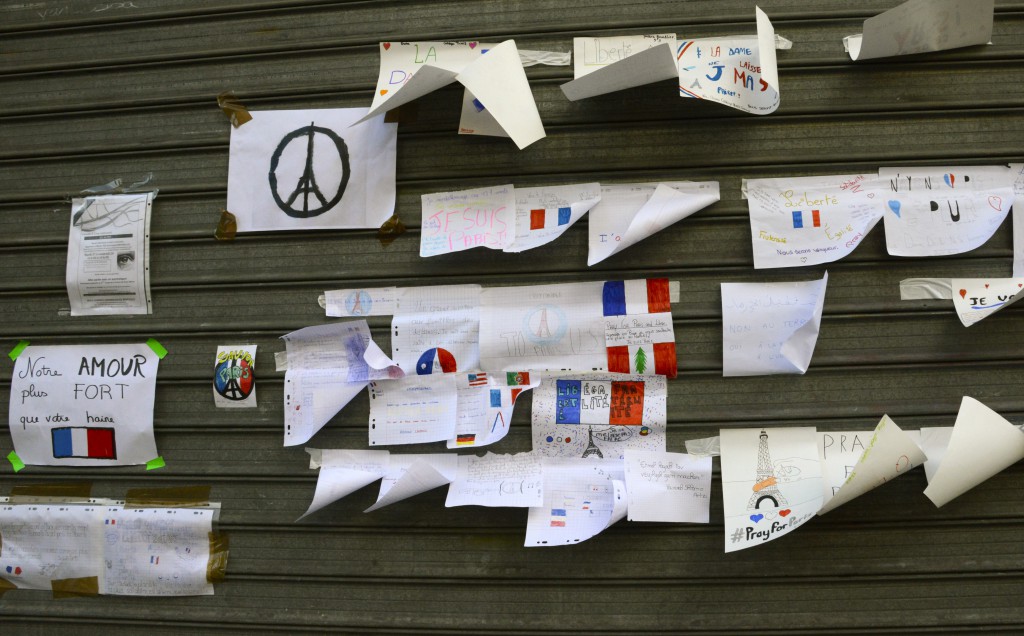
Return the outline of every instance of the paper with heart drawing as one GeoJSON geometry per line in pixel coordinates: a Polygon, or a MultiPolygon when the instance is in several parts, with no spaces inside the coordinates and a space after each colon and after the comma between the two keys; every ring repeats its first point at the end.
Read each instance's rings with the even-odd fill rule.
{"type": "Polygon", "coordinates": [[[712,460],[710,456],[698,457],[682,453],[671,453],[660,451],[626,450],[624,458],[626,486],[628,501],[628,520],[633,521],[708,523],[711,494],[712,460]]]}
{"type": "Polygon", "coordinates": [[[561,459],[547,458],[542,461],[544,492],[543,506],[529,508],[525,544],[526,548],[575,544],[593,537],[626,516],[627,501],[622,462],[617,460],[601,460],[561,459]]]}
{"type": "Polygon", "coordinates": [[[885,414],[873,432],[818,433],[825,482],[824,504],[818,514],[822,515],[887,482],[924,463],[926,456],[912,437],[902,430],[885,414]]]}
{"type": "Polygon", "coordinates": [[[720,200],[718,181],[706,182],[673,182],[602,185],[600,202],[591,209],[589,217],[589,237],[588,266],[592,266],[720,200]]]}
{"type": "Polygon", "coordinates": [[[674,52],[675,34],[643,35],[595,38],[574,38],[574,80],[562,85],[561,89],[569,100],[573,101],[678,77],[674,52]]]}
{"type": "Polygon", "coordinates": [[[380,492],[376,502],[363,512],[370,512],[441,486],[448,484],[454,479],[458,458],[455,454],[416,454],[402,455],[390,454],[386,472],[381,481],[380,492]]]}
{"type": "Polygon", "coordinates": [[[719,103],[751,113],[762,115],[774,112],[780,104],[775,35],[771,22],[763,11],[756,7],[757,35],[705,38],[678,41],[676,54],[679,78],[679,90],[682,97],[702,99],[719,103]]]}
{"type": "Polygon", "coordinates": [[[973,398],[965,396],[962,401],[945,455],[924,493],[936,506],[940,507],[995,475],[1024,457],[1024,432],[1003,418],[999,414],[973,398]]]}
{"type": "Polygon", "coordinates": [[[952,298],[955,309],[962,323],[968,327],[1023,298],[1024,294],[1020,293],[1024,287],[1024,278],[994,279],[959,279],[955,278],[951,280],[953,292],[952,298]]]}
{"type": "Polygon", "coordinates": [[[319,449],[307,448],[306,452],[310,454],[310,469],[320,469],[313,499],[308,509],[298,520],[302,519],[311,514],[383,477],[388,470],[389,452],[373,450],[319,449]]]}
{"type": "Polygon", "coordinates": [[[843,37],[843,45],[853,60],[871,59],[936,51],[989,43],[992,33],[994,17],[994,0],[911,0],[881,14],[865,20],[862,34],[843,37]]]}
{"type": "Polygon", "coordinates": [[[516,235],[516,202],[514,186],[509,184],[459,191],[433,193],[421,195],[422,223],[420,247],[420,257],[430,257],[480,247],[492,249],[504,249],[512,245],[516,235]]]}
{"type": "Polygon", "coordinates": [[[560,236],[585,214],[591,210],[601,199],[601,186],[597,182],[593,183],[525,188],[515,188],[514,193],[516,203],[515,230],[513,243],[503,249],[507,252],[520,252],[549,243],[560,236]]]}
{"type": "Polygon", "coordinates": [[[815,428],[811,427],[779,428],[720,430],[721,470],[725,532],[725,552],[732,552],[761,544],[787,534],[816,515],[822,504],[824,484],[815,428]]]}
{"type": "Polygon", "coordinates": [[[819,333],[828,276],[826,271],[821,281],[773,283],[722,283],[723,343],[723,377],[781,374],[804,374],[808,368],[819,333]]]}
{"type": "Polygon", "coordinates": [[[1005,219],[1014,201],[1014,176],[1007,166],[967,166],[927,168],[880,168],[879,175],[883,182],[884,219],[887,248],[889,254],[897,256],[936,256],[956,254],[974,250],[989,240],[1005,219]]]}
{"type": "Polygon", "coordinates": [[[878,203],[883,196],[877,175],[851,174],[832,176],[744,180],[744,189],[748,204],[755,269],[814,265],[839,260],[853,251],[884,215],[878,203]]]}
{"type": "Polygon", "coordinates": [[[337,109],[253,111],[251,122],[231,130],[227,207],[237,217],[237,232],[321,229],[377,228],[394,213],[396,192],[397,124],[384,123],[381,118],[356,124],[366,108],[337,109]]]}
{"type": "MultiPolygon", "coordinates": [[[[1016,277],[1024,277],[1024,206],[1017,206],[1013,214],[1012,224],[1013,232],[1013,247],[1014,255],[1012,275],[1016,277]]],[[[1015,197],[1024,197],[1024,164],[1009,164],[1014,180],[1014,189],[1015,197]]]]}

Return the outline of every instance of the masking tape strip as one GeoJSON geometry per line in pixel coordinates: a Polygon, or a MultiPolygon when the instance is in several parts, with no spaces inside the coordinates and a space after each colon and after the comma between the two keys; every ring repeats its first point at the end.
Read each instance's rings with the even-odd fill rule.
{"type": "Polygon", "coordinates": [[[9,354],[9,356],[12,361],[17,359],[21,354],[29,345],[29,341],[25,340],[20,340],[17,344],[11,351],[9,354]]]}
{"type": "Polygon", "coordinates": [[[24,463],[16,453],[13,449],[7,456],[8,461],[11,463],[14,472],[19,472],[27,466],[24,463]]]}
{"type": "Polygon", "coordinates": [[[148,508],[171,507],[175,508],[205,506],[209,503],[210,486],[185,486],[181,487],[159,488],[141,488],[129,489],[125,495],[125,508],[148,508]]]}
{"type": "Polygon", "coordinates": [[[396,213],[391,216],[379,229],[377,237],[383,247],[389,246],[397,237],[406,232],[406,227],[396,213]]]}
{"type": "Polygon", "coordinates": [[[242,105],[231,91],[223,91],[217,97],[217,102],[219,107],[229,119],[233,127],[238,128],[253,118],[244,105],[242,105]]]}
{"type": "Polygon", "coordinates": [[[158,469],[165,467],[165,462],[161,455],[149,461],[146,464],[146,471],[158,469]]]}
{"type": "Polygon", "coordinates": [[[2,598],[5,593],[12,590],[17,589],[16,585],[3,578],[0,578],[0,598],[2,598]]]}
{"type": "Polygon", "coordinates": [[[95,596],[99,594],[99,584],[97,575],[96,576],[86,577],[63,579],[56,579],[51,581],[51,588],[54,599],[84,596],[95,596]]]}
{"type": "Polygon", "coordinates": [[[75,483],[41,484],[16,485],[10,490],[9,503],[16,504],[37,503],[41,502],[52,503],[88,503],[91,497],[92,482],[75,483]]]}
{"type": "Polygon", "coordinates": [[[223,582],[226,576],[226,570],[229,552],[229,541],[227,535],[219,532],[209,532],[209,546],[210,554],[207,566],[207,581],[211,583],[218,583],[223,582]]]}
{"type": "Polygon", "coordinates": [[[237,230],[237,219],[235,215],[227,210],[223,209],[214,234],[215,239],[219,241],[231,241],[236,238],[237,230]]]}
{"type": "Polygon", "coordinates": [[[161,360],[167,355],[168,351],[162,346],[160,342],[153,338],[149,338],[146,343],[157,355],[161,360]]]}

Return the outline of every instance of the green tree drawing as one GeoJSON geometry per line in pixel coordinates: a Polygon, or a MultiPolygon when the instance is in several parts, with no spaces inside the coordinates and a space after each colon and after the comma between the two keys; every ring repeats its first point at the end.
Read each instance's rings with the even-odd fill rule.
{"type": "Polygon", "coordinates": [[[641,374],[645,373],[645,371],[647,364],[647,355],[644,349],[642,347],[637,350],[634,360],[634,364],[637,373],[641,374]]]}

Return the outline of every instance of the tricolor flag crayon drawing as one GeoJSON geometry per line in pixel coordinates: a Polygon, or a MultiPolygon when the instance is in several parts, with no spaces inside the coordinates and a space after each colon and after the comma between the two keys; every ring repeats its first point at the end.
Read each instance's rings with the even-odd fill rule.
{"type": "Polygon", "coordinates": [[[533,209],[530,212],[530,231],[555,227],[569,225],[572,214],[571,208],[566,206],[555,208],[533,209]]]}
{"type": "Polygon", "coordinates": [[[669,284],[667,279],[641,279],[637,280],[605,282],[603,292],[603,310],[606,326],[606,341],[609,371],[618,373],[653,374],[677,377],[677,363],[674,330],[671,313],[669,284]]]}
{"type": "Polygon", "coordinates": [[[52,429],[53,458],[117,459],[114,432],[114,428],[84,427],[63,427],[52,429]]]}
{"type": "Polygon", "coordinates": [[[566,527],[566,519],[567,514],[565,509],[551,509],[551,521],[550,523],[551,527],[566,527]]]}

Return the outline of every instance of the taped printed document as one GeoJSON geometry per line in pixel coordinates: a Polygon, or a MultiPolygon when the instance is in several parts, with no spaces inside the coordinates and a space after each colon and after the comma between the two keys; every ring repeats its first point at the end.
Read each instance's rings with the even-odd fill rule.
{"type": "Polygon", "coordinates": [[[950,168],[881,168],[878,175],[883,182],[885,231],[888,253],[897,256],[938,256],[962,253],[978,248],[990,239],[1005,219],[1014,201],[1014,175],[1007,166],[966,166],[950,168]]]}
{"type": "Polygon", "coordinates": [[[804,374],[808,367],[818,338],[828,277],[827,271],[820,281],[772,283],[722,283],[723,345],[723,375],[727,377],[778,374],[804,374]]]}
{"type": "Polygon", "coordinates": [[[814,517],[822,506],[824,484],[815,428],[811,427],[783,428],[721,430],[721,468],[725,533],[725,552],[732,552],[761,544],[787,534],[814,517]]]}
{"type": "Polygon", "coordinates": [[[457,409],[456,376],[452,374],[434,374],[430,375],[409,375],[400,379],[369,383],[370,412],[369,417],[369,446],[423,443],[452,439],[455,435],[457,409]]]}
{"type": "Polygon", "coordinates": [[[158,456],[153,429],[153,413],[157,374],[160,358],[146,343],[109,345],[27,346],[17,357],[12,374],[9,414],[9,427],[15,450],[24,464],[54,466],[119,466],[144,464],[158,456]]]}
{"type": "Polygon", "coordinates": [[[853,60],[861,60],[929,52],[990,43],[994,18],[994,0],[910,0],[881,14],[865,20],[862,34],[843,37],[844,48],[853,60]]]}
{"type": "Polygon", "coordinates": [[[456,81],[466,87],[467,99],[473,106],[460,123],[460,132],[469,133],[492,133],[495,125],[521,149],[544,137],[545,133],[514,39],[496,45],[477,42],[384,42],[380,44],[381,63],[378,83],[370,109],[361,121],[398,107],[456,81]]]}
{"type": "Polygon", "coordinates": [[[213,384],[214,403],[217,408],[257,408],[255,370],[256,344],[218,346],[215,361],[213,384]]]}
{"type": "Polygon", "coordinates": [[[466,455],[459,456],[456,476],[450,485],[445,505],[449,507],[468,505],[495,507],[538,507],[543,505],[543,479],[542,466],[539,458],[530,453],[499,455],[489,453],[481,457],[466,455]]]}
{"type": "Polygon", "coordinates": [[[938,507],[942,506],[1010,466],[1024,457],[1024,433],[993,410],[973,398],[964,396],[951,435],[948,447],[924,494],[938,507]]]}
{"type": "Polygon", "coordinates": [[[850,174],[833,176],[744,180],[744,188],[749,207],[750,225],[755,268],[789,267],[821,264],[839,260],[853,251],[883,216],[883,208],[879,204],[883,196],[877,176],[873,174],[850,174]]]}
{"type": "Polygon", "coordinates": [[[386,123],[381,119],[358,123],[367,110],[363,108],[344,109],[251,111],[253,119],[243,126],[231,129],[227,207],[236,217],[238,232],[327,229],[378,228],[395,212],[397,124],[386,123]]]}
{"type": "Polygon", "coordinates": [[[563,92],[569,100],[573,101],[674,78],[678,75],[674,51],[676,35],[670,34],[659,34],[593,38],[574,37],[574,80],[560,86],[563,92]]]}
{"type": "Polygon", "coordinates": [[[663,452],[666,447],[667,401],[667,382],[665,377],[612,374],[589,374],[585,375],[545,375],[539,386],[534,389],[531,420],[534,452],[540,455],[585,458],[622,459],[627,450],[663,452]]]}
{"type": "Polygon", "coordinates": [[[602,185],[600,202],[590,210],[588,265],[594,265],[720,200],[718,181],[705,182],[673,182],[602,185]]]}
{"type": "Polygon", "coordinates": [[[544,487],[543,506],[529,508],[525,543],[525,547],[540,547],[575,544],[590,539],[626,516],[627,502],[622,461],[613,460],[549,459],[542,460],[544,487]]]}
{"type": "Polygon", "coordinates": [[[92,196],[72,199],[72,204],[66,270],[66,281],[72,316],[95,315],[139,315],[152,313],[152,304],[149,273],[150,267],[149,245],[151,210],[155,192],[92,196]]]}
{"type": "Polygon", "coordinates": [[[628,517],[630,521],[708,523],[710,506],[712,461],[711,457],[697,457],[682,453],[671,453],[660,451],[627,450],[624,456],[626,488],[628,495],[628,517]]]}
{"type": "Polygon", "coordinates": [[[356,491],[383,477],[387,473],[389,466],[389,452],[375,450],[318,449],[309,448],[305,449],[310,455],[310,469],[320,469],[313,499],[309,507],[299,520],[356,491]]]}
{"type": "Polygon", "coordinates": [[[913,436],[902,430],[885,414],[873,431],[829,433],[818,432],[824,476],[824,504],[818,514],[824,514],[901,475],[924,463],[927,459],[913,436]]]}
{"type": "Polygon", "coordinates": [[[776,39],[773,27],[766,14],[760,8],[755,7],[757,35],[706,38],[678,41],[676,47],[680,96],[713,101],[747,112],[762,115],[774,112],[780,103],[776,50],[776,39]]]}
{"type": "Polygon", "coordinates": [[[594,207],[601,200],[601,187],[599,183],[586,183],[557,186],[547,186],[527,188],[515,188],[514,192],[515,200],[514,239],[511,245],[503,249],[507,252],[520,252],[544,245],[556,239],[594,207]]]}

